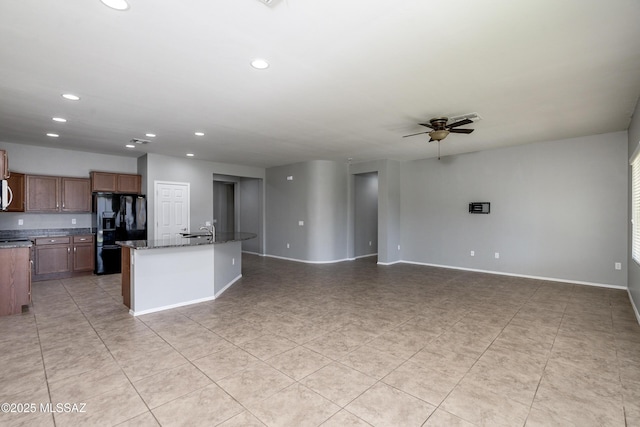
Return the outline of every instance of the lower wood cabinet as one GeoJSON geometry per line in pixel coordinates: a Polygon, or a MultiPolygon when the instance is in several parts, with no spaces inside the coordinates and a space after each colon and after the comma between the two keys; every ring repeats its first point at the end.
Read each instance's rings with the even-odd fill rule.
{"type": "Polygon", "coordinates": [[[35,239],[34,252],[34,281],[68,277],[82,273],[89,273],[93,271],[94,267],[94,235],[80,235],[78,236],[66,236],[35,239]]]}
{"type": "Polygon", "coordinates": [[[94,270],[95,256],[95,249],[93,236],[73,236],[73,263],[72,267],[74,272],[91,272],[94,270]]]}
{"type": "Polygon", "coordinates": [[[31,298],[31,261],[30,254],[31,248],[26,247],[24,248],[4,248],[0,249],[0,285],[0,316],[14,314],[18,314],[22,312],[22,307],[30,304],[31,298]]]}

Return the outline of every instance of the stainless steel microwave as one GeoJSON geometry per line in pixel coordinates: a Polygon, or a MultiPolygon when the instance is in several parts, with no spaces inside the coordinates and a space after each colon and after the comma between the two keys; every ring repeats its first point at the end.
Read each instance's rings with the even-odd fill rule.
{"type": "Polygon", "coordinates": [[[8,184],[8,180],[1,180],[0,195],[0,210],[5,211],[11,203],[13,196],[12,192],[8,184]]]}

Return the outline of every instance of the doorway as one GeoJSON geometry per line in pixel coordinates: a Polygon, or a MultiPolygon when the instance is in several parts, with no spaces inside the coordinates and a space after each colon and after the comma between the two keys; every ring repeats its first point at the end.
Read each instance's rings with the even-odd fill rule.
{"type": "Polygon", "coordinates": [[[354,258],[360,258],[377,256],[378,250],[378,172],[369,172],[371,173],[358,174],[354,175],[354,200],[355,204],[354,209],[354,258]]]}
{"type": "Polygon", "coordinates": [[[213,180],[213,211],[214,217],[213,221],[217,231],[222,232],[235,232],[236,231],[236,182],[226,181],[217,181],[213,180]]]}
{"type": "Polygon", "coordinates": [[[190,183],[154,181],[154,190],[156,195],[155,204],[155,215],[156,219],[155,234],[155,239],[164,239],[178,236],[182,232],[188,232],[190,228],[190,183]]]}

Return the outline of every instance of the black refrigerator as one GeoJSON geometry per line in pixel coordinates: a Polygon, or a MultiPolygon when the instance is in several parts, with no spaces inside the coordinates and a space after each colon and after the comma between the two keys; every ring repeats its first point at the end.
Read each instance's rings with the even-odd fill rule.
{"type": "Polygon", "coordinates": [[[137,240],[147,240],[146,201],[145,196],[133,194],[93,193],[93,226],[96,232],[95,269],[95,274],[109,274],[121,272],[121,247],[115,244],[116,241],[137,240]]]}

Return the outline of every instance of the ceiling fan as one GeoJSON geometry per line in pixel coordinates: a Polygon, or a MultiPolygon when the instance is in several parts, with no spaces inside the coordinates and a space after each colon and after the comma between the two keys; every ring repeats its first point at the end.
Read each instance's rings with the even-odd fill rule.
{"type": "Polygon", "coordinates": [[[428,127],[433,130],[407,135],[402,137],[409,137],[422,134],[429,134],[430,138],[429,142],[436,141],[440,141],[446,138],[451,133],[459,133],[468,134],[472,133],[475,129],[458,129],[458,127],[473,123],[473,121],[467,118],[447,125],[449,119],[446,117],[438,117],[430,119],[429,123],[418,123],[422,126],[428,127]]]}
{"type": "Polygon", "coordinates": [[[475,129],[458,129],[458,127],[473,123],[473,120],[467,118],[448,124],[447,123],[449,119],[446,117],[438,117],[430,119],[429,123],[418,123],[422,126],[428,127],[433,130],[407,135],[402,137],[409,137],[424,134],[429,134],[430,138],[429,142],[436,141],[438,142],[438,160],[440,160],[440,141],[446,138],[451,133],[457,133],[468,134],[472,133],[475,129]]]}

